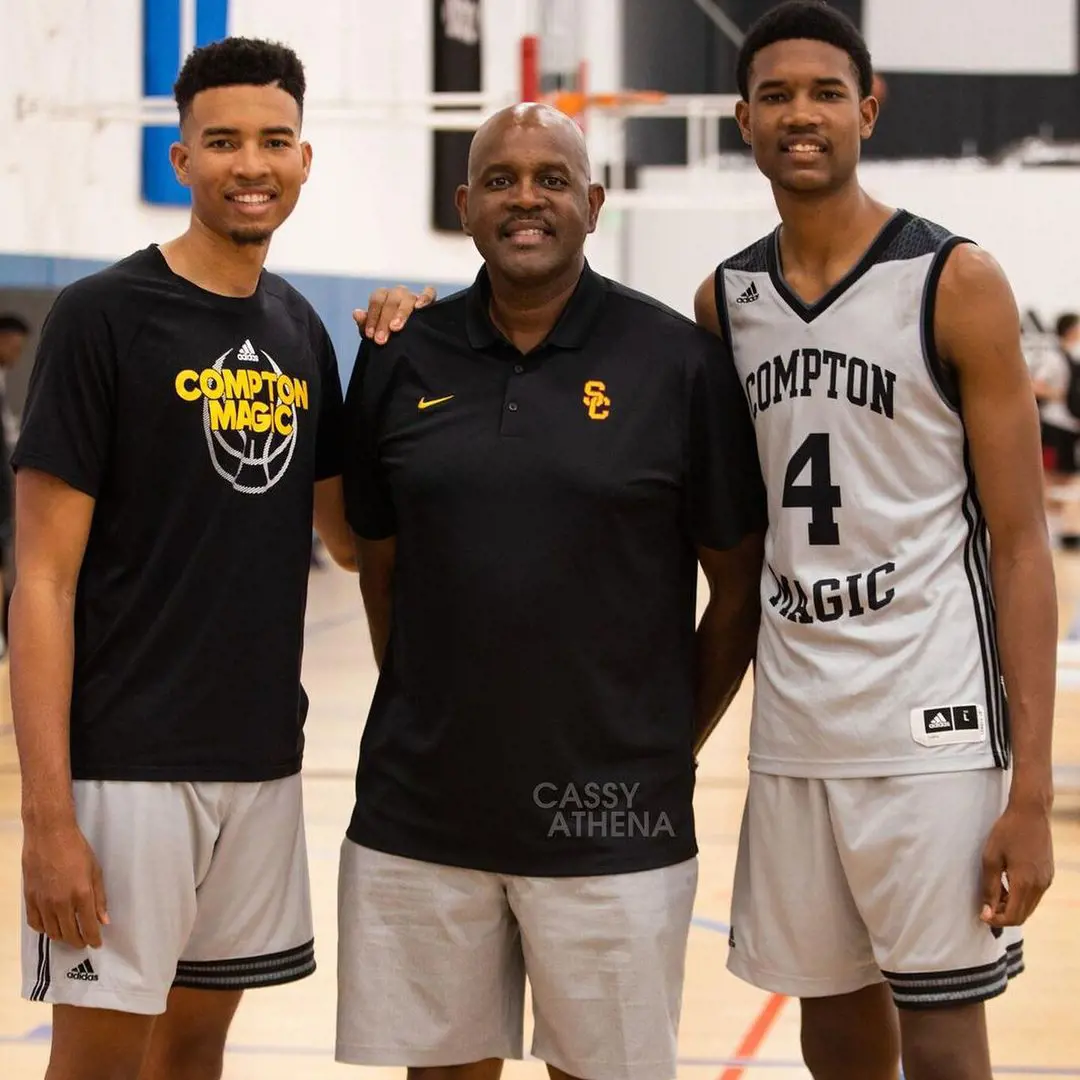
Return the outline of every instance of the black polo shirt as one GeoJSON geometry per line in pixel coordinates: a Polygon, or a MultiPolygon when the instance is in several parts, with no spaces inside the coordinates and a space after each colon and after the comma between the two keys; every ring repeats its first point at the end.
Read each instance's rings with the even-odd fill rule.
{"type": "Polygon", "coordinates": [[[397,538],[390,640],[361,744],[354,812],[347,835],[356,843],[412,858],[504,873],[549,876],[629,872],[673,864],[697,853],[692,811],[697,545],[723,550],[765,524],[764,498],[753,432],[733,364],[720,341],[683,317],[588,269],[547,341],[523,356],[491,324],[486,272],[467,290],[421,310],[385,347],[362,345],[347,396],[346,498],[351,525],[365,539],[397,538]]]}

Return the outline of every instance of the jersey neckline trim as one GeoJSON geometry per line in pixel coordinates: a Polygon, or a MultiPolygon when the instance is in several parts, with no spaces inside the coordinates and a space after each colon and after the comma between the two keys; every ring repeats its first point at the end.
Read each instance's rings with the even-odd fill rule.
{"type": "Polygon", "coordinates": [[[790,309],[808,323],[814,320],[830,307],[860,279],[880,258],[901,230],[908,224],[912,216],[909,211],[899,209],[889,218],[856,264],[818,300],[811,304],[805,302],[794,293],[784,278],[780,260],[779,241],[781,226],[776,227],[767,248],[767,268],[773,286],[790,309]]]}

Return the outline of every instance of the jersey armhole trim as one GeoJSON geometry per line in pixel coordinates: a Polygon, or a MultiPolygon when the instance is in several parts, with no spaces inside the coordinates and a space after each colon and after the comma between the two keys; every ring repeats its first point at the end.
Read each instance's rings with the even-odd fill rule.
{"type": "Polygon", "coordinates": [[[714,275],[714,299],[724,342],[733,355],[733,344],[726,300],[726,291],[724,281],[724,264],[720,264],[717,268],[714,275]]]}
{"type": "Polygon", "coordinates": [[[944,403],[954,412],[960,413],[959,387],[951,368],[938,352],[935,338],[934,327],[938,286],[948,257],[957,246],[973,243],[965,237],[951,236],[936,250],[925,284],[921,307],[921,336],[924,359],[929,376],[944,403]]]}

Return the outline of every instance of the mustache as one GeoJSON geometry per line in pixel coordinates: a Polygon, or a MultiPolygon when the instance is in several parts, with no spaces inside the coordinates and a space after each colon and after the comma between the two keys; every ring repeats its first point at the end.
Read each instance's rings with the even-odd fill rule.
{"type": "Polygon", "coordinates": [[[548,215],[524,215],[518,214],[505,218],[500,224],[499,229],[500,235],[507,235],[511,228],[519,225],[542,228],[548,232],[555,233],[555,225],[548,215]]]}

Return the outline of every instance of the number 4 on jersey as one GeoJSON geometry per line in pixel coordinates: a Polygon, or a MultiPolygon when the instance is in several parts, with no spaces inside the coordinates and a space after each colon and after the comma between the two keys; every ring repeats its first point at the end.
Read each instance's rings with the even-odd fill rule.
{"type": "Polygon", "coordinates": [[[806,508],[811,510],[811,520],[808,527],[808,538],[811,545],[836,545],[840,544],[839,529],[834,518],[834,510],[842,505],[840,488],[832,484],[829,433],[816,433],[808,436],[791,458],[786,471],[783,490],[782,505],[788,508],[806,508]],[[809,483],[800,484],[796,482],[809,466],[809,483]]]}

